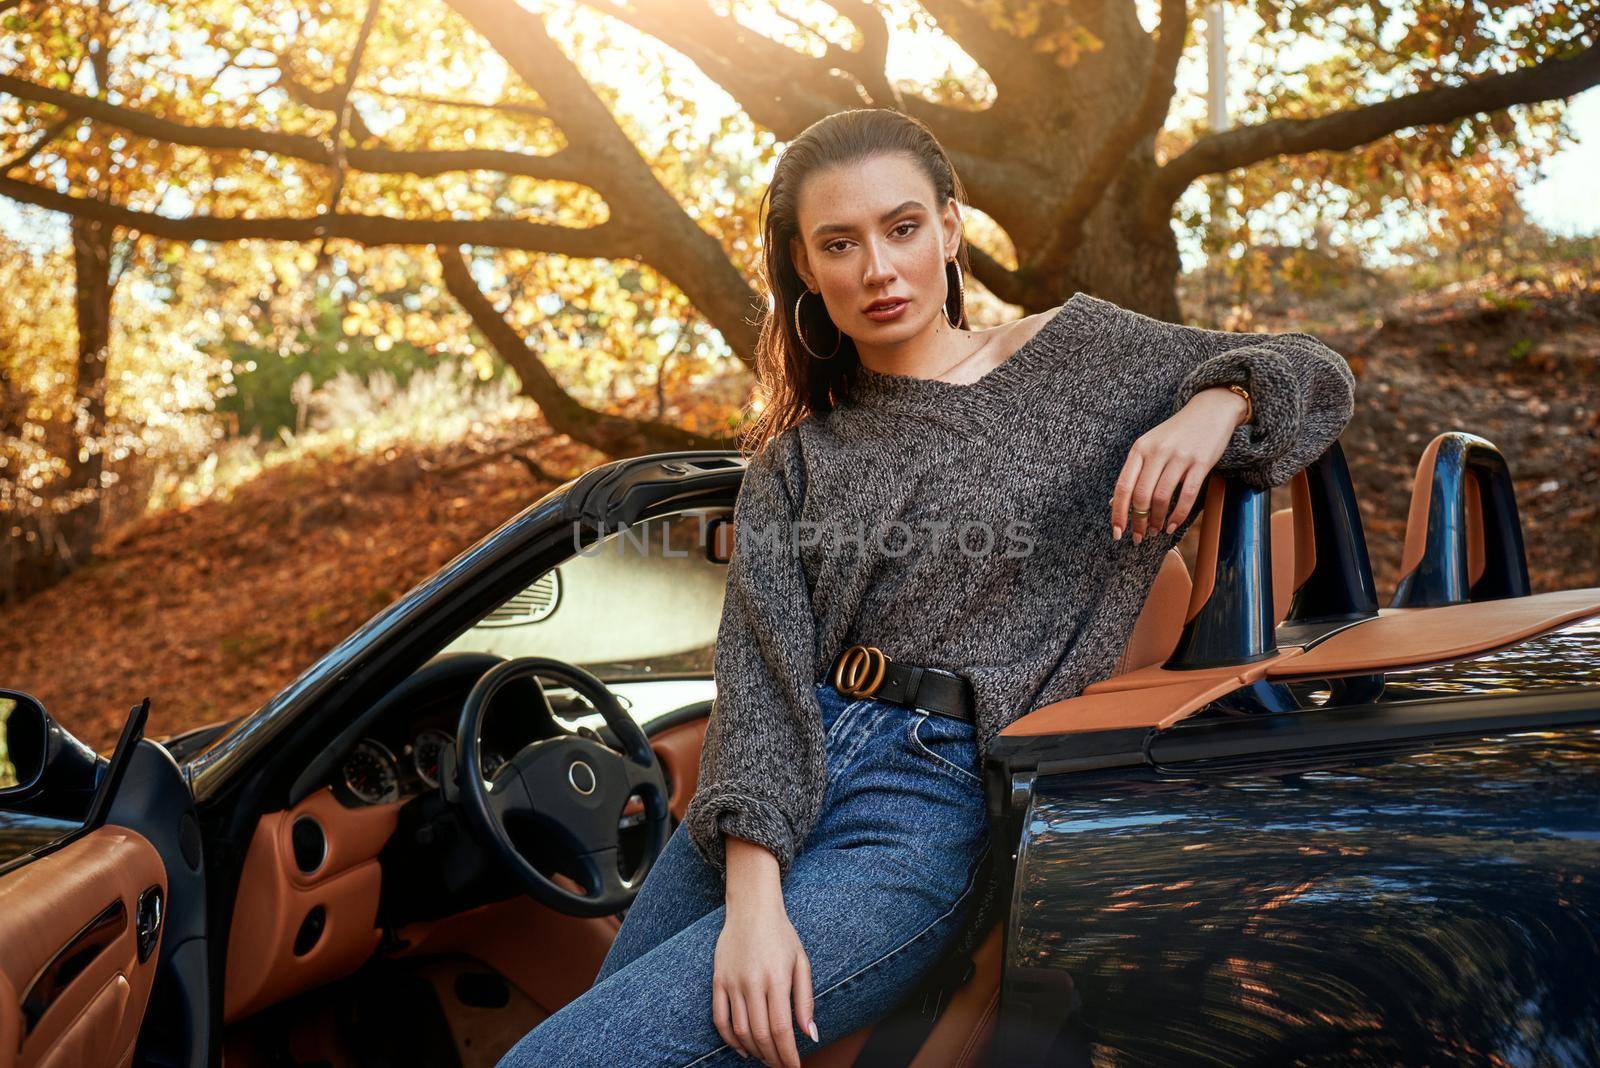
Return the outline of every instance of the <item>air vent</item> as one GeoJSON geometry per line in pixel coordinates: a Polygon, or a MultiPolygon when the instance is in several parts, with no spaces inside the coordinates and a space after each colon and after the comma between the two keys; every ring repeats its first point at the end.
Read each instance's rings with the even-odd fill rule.
{"type": "Polygon", "coordinates": [[[548,617],[557,607],[560,597],[559,567],[542,575],[531,585],[488,614],[479,625],[484,627],[522,625],[538,622],[548,617]]]}
{"type": "Polygon", "coordinates": [[[327,843],[323,829],[317,821],[309,816],[301,816],[294,822],[291,832],[291,842],[295,863],[301,873],[309,875],[317,871],[325,860],[327,843]]]}
{"type": "Polygon", "coordinates": [[[326,911],[323,905],[318,904],[311,909],[304,919],[297,932],[293,945],[293,951],[296,956],[303,957],[310,953],[319,943],[326,925],[326,911]]]}

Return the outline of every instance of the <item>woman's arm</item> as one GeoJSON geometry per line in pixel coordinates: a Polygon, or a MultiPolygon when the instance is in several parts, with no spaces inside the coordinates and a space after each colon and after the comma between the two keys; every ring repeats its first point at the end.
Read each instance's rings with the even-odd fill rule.
{"type": "Polygon", "coordinates": [[[1224,332],[1184,326],[1175,329],[1176,368],[1182,375],[1174,388],[1173,415],[1179,412],[1202,390],[1238,383],[1251,393],[1252,420],[1235,429],[1215,469],[1259,488],[1283,484],[1327,450],[1349,422],[1354,408],[1354,376],[1345,358],[1322,342],[1306,333],[1262,334],[1224,332]]]}
{"type": "Polygon", "coordinates": [[[785,909],[780,881],[819,814],[827,770],[820,707],[815,696],[815,622],[807,579],[791,541],[804,486],[796,433],[782,434],[749,461],[734,507],[735,548],[731,558],[714,660],[717,693],[702,749],[696,791],[684,816],[685,828],[697,850],[724,878],[726,910],[714,957],[711,1017],[722,1038],[742,1053],[755,1052],[765,1064],[799,1067],[795,1025],[816,1037],[809,961],[785,909]]]}
{"type": "Polygon", "coordinates": [[[1115,538],[1126,528],[1140,541],[1144,533],[1172,533],[1189,519],[1205,475],[1214,470],[1261,489],[1284,483],[1327,450],[1347,425],[1354,408],[1354,376],[1342,356],[1318,340],[1303,333],[1245,334],[1167,324],[1149,364],[1155,369],[1157,388],[1171,395],[1170,417],[1141,436],[1130,451],[1112,497],[1111,521],[1115,538]],[[1237,383],[1250,393],[1250,418],[1242,423],[1245,401],[1224,388],[1237,383]],[[1132,515],[1132,509],[1150,509],[1148,517],[1132,515]]]}
{"type": "Polygon", "coordinates": [[[822,797],[816,787],[826,779],[820,707],[816,697],[815,619],[807,579],[791,542],[804,480],[795,433],[786,432],[750,460],[734,506],[735,549],[730,562],[714,660],[717,691],[701,754],[697,788],[685,814],[686,829],[701,855],[725,878],[728,872],[723,835],[731,834],[766,847],[776,857],[780,879],[819,814],[822,797]]]}

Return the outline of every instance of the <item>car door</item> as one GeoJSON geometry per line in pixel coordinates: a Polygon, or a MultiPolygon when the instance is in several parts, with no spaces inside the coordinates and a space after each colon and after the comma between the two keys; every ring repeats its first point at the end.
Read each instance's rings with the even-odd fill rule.
{"type": "Polygon", "coordinates": [[[164,748],[140,737],[149,703],[135,710],[111,759],[100,759],[56,724],[25,694],[0,690],[0,1067],[129,1065],[140,1047],[164,1063],[203,1063],[207,1015],[202,883],[198,827],[182,773],[164,748]],[[147,1014],[158,983],[169,987],[159,1028],[146,1032],[147,1014]]]}

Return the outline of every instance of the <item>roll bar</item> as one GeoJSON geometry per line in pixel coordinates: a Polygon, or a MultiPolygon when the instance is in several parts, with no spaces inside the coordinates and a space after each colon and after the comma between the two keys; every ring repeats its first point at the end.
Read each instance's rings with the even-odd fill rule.
{"type": "Polygon", "coordinates": [[[1492,442],[1464,431],[1448,431],[1431,440],[1419,461],[1408,513],[1400,579],[1389,607],[1426,607],[1525,596],[1531,593],[1520,517],[1506,459],[1492,442]]]}
{"type": "Polygon", "coordinates": [[[1296,579],[1290,607],[1281,626],[1274,626],[1269,492],[1231,477],[1209,477],[1206,488],[1195,574],[1186,621],[1165,669],[1184,670],[1249,663],[1275,656],[1280,636],[1286,643],[1301,644],[1378,614],[1376,590],[1354,490],[1341,446],[1337,442],[1291,480],[1296,549],[1296,579]]]}

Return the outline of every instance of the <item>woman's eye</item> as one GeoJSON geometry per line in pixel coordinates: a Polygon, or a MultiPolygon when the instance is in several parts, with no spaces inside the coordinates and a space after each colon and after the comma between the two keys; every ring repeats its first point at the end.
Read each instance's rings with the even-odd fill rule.
{"type": "Polygon", "coordinates": [[[890,233],[898,233],[902,227],[909,227],[913,230],[915,229],[917,224],[913,222],[907,221],[896,226],[890,233]]]}
{"type": "Polygon", "coordinates": [[[832,252],[838,252],[843,250],[834,247],[841,243],[836,241],[824,246],[825,251],[832,252]]]}

